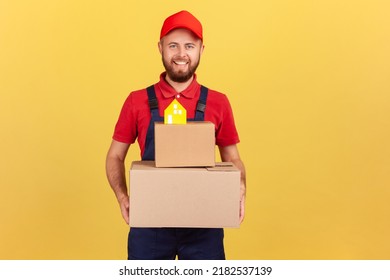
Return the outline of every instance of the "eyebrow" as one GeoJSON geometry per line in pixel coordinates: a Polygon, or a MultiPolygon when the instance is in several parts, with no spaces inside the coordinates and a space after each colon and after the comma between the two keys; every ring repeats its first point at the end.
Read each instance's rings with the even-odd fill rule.
{"type": "MultiPolygon", "coordinates": [[[[185,43],[183,44],[185,45],[196,45],[196,42],[187,42],[185,43]]],[[[177,45],[181,44],[178,42],[172,41],[167,43],[168,45],[173,44],[177,44],[177,45]]]]}

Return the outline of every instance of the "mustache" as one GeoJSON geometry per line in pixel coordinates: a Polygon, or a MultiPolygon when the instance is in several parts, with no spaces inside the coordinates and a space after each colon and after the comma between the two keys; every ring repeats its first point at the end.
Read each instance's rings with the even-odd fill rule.
{"type": "Polygon", "coordinates": [[[186,62],[190,62],[191,60],[187,57],[175,56],[173,57],[172,57],[171,61],[186,62]]]}

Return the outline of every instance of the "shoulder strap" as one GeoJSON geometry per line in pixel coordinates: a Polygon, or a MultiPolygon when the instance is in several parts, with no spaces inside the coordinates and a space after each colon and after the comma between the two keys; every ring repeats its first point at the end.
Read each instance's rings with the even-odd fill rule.
{"type": "Polygon", "coordinates": [[[151,110],[156,109],[158,109],[158,103],[155,92],[154,85],[152,85],[146,88],[148,97],[148,100],[149,106],[151,110]]]}
{"type": "Polygon", "coordinates": [[[156,97],[154,86],[155,85],[152,85],[146,88],[148,97],[148,102],[150,110],[151,111],[152,117],[157,117],[159,116],[158,107],[158,101],[156,97]]]}
{"type": "Polygon", "coordinates": [[[208,88],[203,86],[201,86],[201,90],[199,99],[197,105],[195,115],[195,121],[204,121],[204,114],[206,107],[207,98],[208,94],[208,88]]]}

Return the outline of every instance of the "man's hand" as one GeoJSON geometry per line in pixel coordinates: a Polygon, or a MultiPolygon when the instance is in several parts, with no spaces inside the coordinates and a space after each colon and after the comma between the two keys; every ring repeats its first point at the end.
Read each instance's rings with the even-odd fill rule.
{"type": "Polygon", "coordinates": [[[245,207],[246,189],[245,185],[242,181],[241,183],[240,192],[240,216],[239,220],[241,224],[242,223],[244,219],[245,213],[245,207]]]}
{"type": "Polygon", "coordinates": [[[123,218],[128,225],[129,223],[129,196],[124,196],[119,202],[121,213],[123,218]]]}

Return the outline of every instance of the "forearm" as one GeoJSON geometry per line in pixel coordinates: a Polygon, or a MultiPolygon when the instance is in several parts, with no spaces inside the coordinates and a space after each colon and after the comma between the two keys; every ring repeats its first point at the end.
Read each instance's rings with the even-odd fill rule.
{"type": "Polygon", "coordinates": [[[232,146],[219,147],[221,157],[222,161],[227,162],[231,162],[239,169],[241,174],[240,191],[240,216],[239,214],[240,223],[242,223],[244,219],[245,213],[245,208],[246,186],[246,172],[245,167],[239,155],[239,153],[236,145],[230,145],[232,146]]]}
{"type": "Polygon", "coordinates": [[[242,161],[238,158],[239,159],[232,159],[231,162],[233,162],[234,165],[240,170],[241,176],[241,185],[247,186],[246,185],[246,172],[245,167],[242,161]]]}
{"type": "Polygon", "coordinates": [[[246,184],[246,172],[244,164],[241,159],[237,149],[236,145],[232,145],[232,146],[223,147],[219,147],[221,157],[222,161],[227,162],[231,162],[240,170],[241,176],[241,186],[245,188],[246,184]]]}
{"type": "Polygon", "coordinates": [[[128,197],[128,193],[126,181],[125,170],[125,166],[123,161],[117,158],[113,157],[107,157],[106,166],[106,172],[109,183],[116,196],[116,197],[119,202],[124,199],[122,198],[126,198],[128,197]]]}

